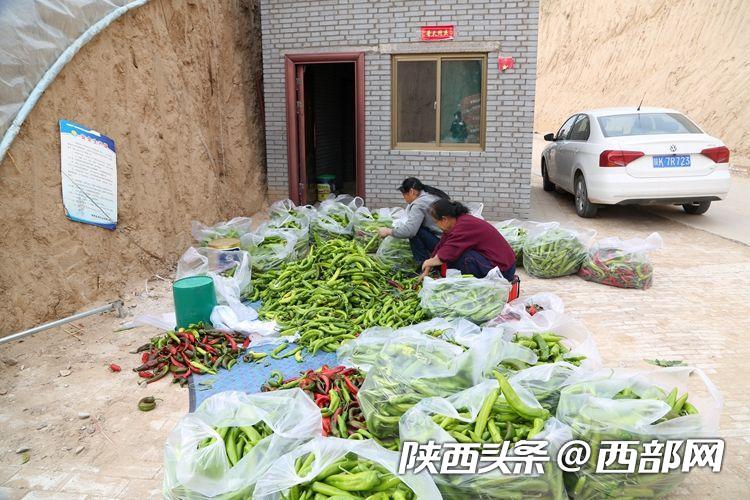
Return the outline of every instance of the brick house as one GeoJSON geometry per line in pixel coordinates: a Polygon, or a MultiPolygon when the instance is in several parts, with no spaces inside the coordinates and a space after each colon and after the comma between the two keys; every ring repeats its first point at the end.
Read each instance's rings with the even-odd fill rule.
{"type": "Polygon", "coordinates": [[[396,188],[404,178],[412,175],[443,189],[460,202],[484,202],[484,216],[490,219],[529,215],[532,133],[535,91],[538,1],[476,0],[389,1],[327,0],[316,2],[285,0],[261,0],[265,118],[269,198],[274,199],[289,197],[300,203],[314,203],[318,197],[317,184],[334,184],[336,191],[362,196],[371,207],[404,204],[396,188]],[[507,58],[513,58],[514,66],[507,69],[507,58]]]}

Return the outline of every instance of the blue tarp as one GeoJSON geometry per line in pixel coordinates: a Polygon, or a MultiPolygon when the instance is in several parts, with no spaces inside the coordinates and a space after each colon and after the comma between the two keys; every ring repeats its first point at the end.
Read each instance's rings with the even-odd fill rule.
{"type": "MultiPolygon", "coordinates": [[[[250,393],[260,392],[260,388],[267,380],[271,372],[278,371],[282,373],[285,379],[298,375],[302,371],[310,369],[316,369],[325,364],[332,366],[337,365],[335,353],[319,352],[314,356],[306,354],[300,364],[292,357],[281,359],[274,359],[269,356],[258,362],[243,362],[241,356],[231,370],[220,369],[216,375],[207,374],[199,375],[192,375],[189,380],[189,411],[193,412],[204,400],[214,394],[225,391],[234,390],[250,393]]],[[[271,344],[255,347],[251,345],[250,349],[256,352],[265,352],[270,353],[278,346],[271,344]]],[[[290,344],[286,352],[294,348],[296,344],[290,344]]]]}

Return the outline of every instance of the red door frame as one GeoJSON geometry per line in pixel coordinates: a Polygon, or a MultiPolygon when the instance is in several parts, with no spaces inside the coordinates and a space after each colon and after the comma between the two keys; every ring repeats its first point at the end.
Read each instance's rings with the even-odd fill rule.
{"type": "MultiPolygon", "coordinates": [[[[298,132],[298,124],[296,100],[296,66],[302,64],[317,64],[351,62],[355,64],[355,133],[356,163],[355,167],[356,185],[356,195],[365,198],[365,99],[364,52],[347,52],[345,53],[326,53],[292,54],[285,55],[285,80],[288,163],[289,198],[297,204],[301,201],[299,185],[300,181],[298,132]]],[[[302,192],[306,192],[305,185],[302,192]]]]}

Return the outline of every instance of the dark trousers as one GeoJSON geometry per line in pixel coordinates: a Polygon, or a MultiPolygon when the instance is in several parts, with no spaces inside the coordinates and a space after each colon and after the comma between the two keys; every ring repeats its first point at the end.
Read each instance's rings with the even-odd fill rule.
{"type": "Polygon", "coordinates": [[[431,257],[435,247],[439,241],[439,237],[429,230],[424,227],[421,227],[413,237],[409,239],[410,245],[414,259],[417,264],[417,269],[421,272],[423,262],[431,257]]]}
{"type": "MultiPolygon", "coordinates": [[[[474,250],[469,250],[465,252],[453,263],[448,267],[460,270],[462,274],[471,274],[478,278],[484,278],[491,269],[495,267],[484,255],[474,250]]],[[[508,269],[501,272],[504,278],[511,282],[515,274],[515,263],[508,269]]]]}

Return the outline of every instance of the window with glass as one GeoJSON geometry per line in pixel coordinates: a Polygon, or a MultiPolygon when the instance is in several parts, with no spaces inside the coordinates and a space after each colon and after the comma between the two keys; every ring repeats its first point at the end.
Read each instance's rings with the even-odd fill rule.
{"type": "Polygon", "coordinates": [[[484,148],[486,85],[486,54],[452,54],[448,55],[399,55],[393,57],[392,147],[399,149],[480,150],[484,148]]]}

